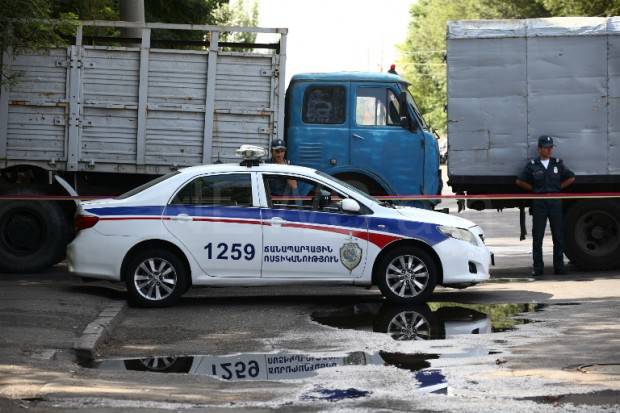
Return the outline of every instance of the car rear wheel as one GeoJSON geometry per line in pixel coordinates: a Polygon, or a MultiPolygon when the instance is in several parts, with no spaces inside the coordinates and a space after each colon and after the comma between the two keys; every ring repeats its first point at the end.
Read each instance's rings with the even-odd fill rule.
{"type": "Polygon", "coordinates": [[[164,249],[150,249],[139,253],[131,258],[126,269],[125,277],[128,293],[128,300],[131,306],[148,307],[165,307],[175,304],[187,289],[189,284],[189,275],[182,261],[176,254],[164,249]]]}
{"type": "Polygon", "coordinates": [[[414,247],[401,247],[388,252],[379,263],[377,270],[377,283],[382,293],[387,300],[400,304],[411,304],[424,301],[433,291],[436,285],[438,272],[437,265],[431,256],[422,249],[414,247]]]}

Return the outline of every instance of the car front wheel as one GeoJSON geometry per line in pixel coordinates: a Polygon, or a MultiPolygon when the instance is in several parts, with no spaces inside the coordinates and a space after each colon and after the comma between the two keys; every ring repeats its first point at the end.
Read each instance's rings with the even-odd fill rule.
{"type": "Polygon", "coordinates": [[[165,307],[175,304],[188,287],[188,275],[184,265],[177,255],[164,249],[149,249],[138,254],[131,258],[126,270],[125,279],[128,292],[128,300],[131,305],[142,307],[165,307]]]}
{"type": "Polygon", "coordinates": [[[411,304],[421,302],[428,298],[436,286],[438,275],[437,265],[431,256],[424,250],[414,247],[400,247],[389,252],[383,257],[377,268],[377,283],[382,293],[387,300],[400,304],[411,304]]]}

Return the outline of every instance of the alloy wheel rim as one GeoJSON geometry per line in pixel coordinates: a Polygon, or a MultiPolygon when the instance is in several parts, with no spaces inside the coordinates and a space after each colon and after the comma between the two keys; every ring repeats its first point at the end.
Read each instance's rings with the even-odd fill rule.
{"type": "Polygon", "coordinates": [[[424,340],[429,340],[431,337],[431,330],[429,322],[420,314],[414,311],[403,311],[395,316],[390,322],[387,329],[387,333],[390,335],[392,339],[399,341],[424,340]]]}
{"type": "Polygon", "coordinates": [[[134,284],[138,293],[144,298],[151,301],[160,301],[165,299],[173,293],[177,284],[177,274],[173,265],[165,259],[159,258],[148,258],[138,265],[134,274],[134,284]]]}
{"type": "Polygon", "coordinates": [[[140,359],[140,363],[147,369],[153,371],[160,371],[168,369],[176,360],[176,357],[153,357],[147,358],[140,359]]]}
{"type": "Polygon", "coordinates": [[[413,255],[402,255],[393,259],[388,266],[385,274],[388,287],[394,294],[400,297],[407,298],[415,297],[425,290],[429,281],[429,273],[424,261],[413,255]]]}

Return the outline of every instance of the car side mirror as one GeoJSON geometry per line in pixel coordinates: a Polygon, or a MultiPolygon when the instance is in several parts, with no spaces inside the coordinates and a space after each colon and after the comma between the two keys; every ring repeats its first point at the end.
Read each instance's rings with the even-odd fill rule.
{"type": "Polygon", "coordinates": [[[350,198],[346,198],[341,201],[341,207],[342,211],[347,212],[355,213],[359,212],[361,208],[359,204],[356,200],[350,198]]]}

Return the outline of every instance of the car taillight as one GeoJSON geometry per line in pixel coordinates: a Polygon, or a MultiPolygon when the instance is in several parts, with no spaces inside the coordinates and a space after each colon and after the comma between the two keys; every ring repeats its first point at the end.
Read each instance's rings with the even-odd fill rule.
{"type": "Polygon", "coordinates": [[[99,217],[91,215],[78,215],[75,217],[74,226],[76,231],[78,231],[89,228],[93,227],[99,220],[99,217]]]}

